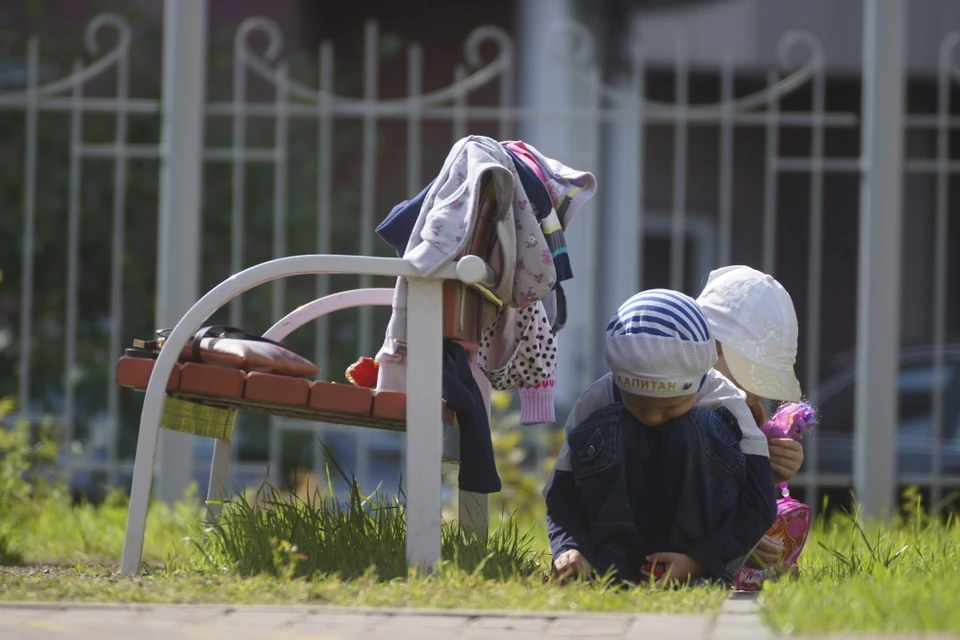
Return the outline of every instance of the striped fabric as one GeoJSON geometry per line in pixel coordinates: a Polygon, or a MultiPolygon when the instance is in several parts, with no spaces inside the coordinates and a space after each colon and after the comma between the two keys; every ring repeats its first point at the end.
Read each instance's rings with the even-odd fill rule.
{"type": "Polygon", "coordinates": [[[606,328],[607,336],[618,336],[645,334],[698,343],[709,342],[710,335],[705,314],[693,299],[676,291],[664,289],[651,289],[634,295],[621,306],[606,328]]]}

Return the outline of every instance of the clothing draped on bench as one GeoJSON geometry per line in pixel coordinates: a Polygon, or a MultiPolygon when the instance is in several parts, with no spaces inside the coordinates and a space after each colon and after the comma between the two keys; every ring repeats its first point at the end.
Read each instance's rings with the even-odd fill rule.
{"type": "MultiPolygon", "coordinates": [[[[377,229],[378,235],[426,276],[455,259],[473,234],[484,193],[480,187],[488,176],[497,207],[493,221],[499,249],[499,279],[492,291],[505,303],[490,326],[484,327],[476,362],[496,390],[520,389],[523,424],[553,422],[553,380],[557,359],[557,334],[566,322],[566,302],[560,282],[574,277],[563,232],[572,218],[597,189],[593,174],[572,169],[539,153],[535,148],[520,141],[499,142],[483,136],[467,136],[453,146],[439,175],[412,199],[397,203],[377,229]]],[[[456,413],[461,432],[460,489],[481,493],[496,492],[501,487],[493,460],[490,427],[477,384],[470,374],[469,355],[460,345],[444,341],[444,398],[456,413]]],[[[399,278],[383,347],[377,355],[379,364],[378,389],[405,390],[406,356],[406,281],[399,278]]]]}

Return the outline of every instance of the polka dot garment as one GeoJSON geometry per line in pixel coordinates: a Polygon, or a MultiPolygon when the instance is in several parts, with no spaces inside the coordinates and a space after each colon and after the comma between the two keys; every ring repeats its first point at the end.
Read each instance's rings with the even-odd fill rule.
{"type": "Polygon", "coordinates": [[[552,377],[557,364],[557,343],[542,303],[538,301],[533,305],[524,309],[505,306],[500,310],[491,326],[484,330],[478,354],[478,364],[490,381],[493,388],[499,390],[533,387],[552,377]]]}

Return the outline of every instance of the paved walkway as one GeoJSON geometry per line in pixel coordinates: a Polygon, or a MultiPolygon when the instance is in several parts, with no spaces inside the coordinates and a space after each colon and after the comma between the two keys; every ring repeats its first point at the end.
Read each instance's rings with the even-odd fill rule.
{"type": "Polygon", "coordinates": [[[294,607],[163,605],[0,604],[0,637],[4,640],[36,640],[86,638],[93,640],[178,640],[343,640],[357,638],[376,640],[436,639],[445,638],[515,640],[534,638],[622,639],[645,638],[692,640],[760,640],[774,637],[759,620],[754,598],[736,596],[729,599],[719,617],[646,614],[523,614],[519,613],[294,607]]]}

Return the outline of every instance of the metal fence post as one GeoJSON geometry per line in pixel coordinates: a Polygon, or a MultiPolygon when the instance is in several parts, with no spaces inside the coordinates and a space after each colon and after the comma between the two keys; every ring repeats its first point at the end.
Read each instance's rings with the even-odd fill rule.
{"type": "Polygon", "coordinates": [[[864,516],[874,518],[892,516],[896,476],[896,428],[898,416],[898,381],[904,109],[904,73],[906,0],[865,0],[863,18],[863,48],[860,215],[854,462],[854,490],[864,516]]]}
{"type": "MultiPolygon", "coordinates": [[[[517,125],[518,136],[549,156],[560,159],[569,166],[597,171],[596,162],[600,157],[596,136],[600,134],[599,117],[601,105],[599,97],[599,79],[595,82],[588,77],[594,66],[592,58],[593,43],[591,33],[574,21],[576,4],[570,0],[524,0],[517,4],[517,39],[518,107],[547,110],[544,117],[531,116],[522,118],[517,125]]],[[[597,377],[596,365],[599,340],[596,299],[601,265],[596,257],[598,225],[596,195],[565,231],[574,278],[562,284],[568,303],[568,316],[564,336],[578,336],[574,339],[560,337],[556,379],[556,395],[561,416],[572,407],[574,401],[597,377]]]]}
{"type": "MultiPolygon", "coordinates": [[[[156,322],[158,327],[172,327],[198,298],[199,281],[205,94],[207,0],[166,0],[164,4],[162,117],[156,322]]],[[[181,497],[192,476],[192,437],[181,433],[161,430],[158,453],[156,493],[158,498],[172,502],[181,497]]]]}

